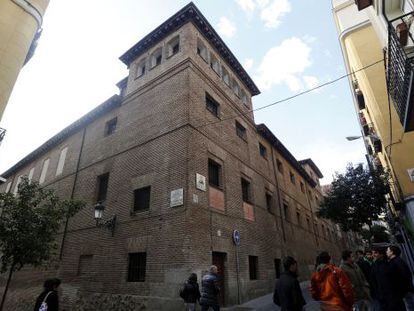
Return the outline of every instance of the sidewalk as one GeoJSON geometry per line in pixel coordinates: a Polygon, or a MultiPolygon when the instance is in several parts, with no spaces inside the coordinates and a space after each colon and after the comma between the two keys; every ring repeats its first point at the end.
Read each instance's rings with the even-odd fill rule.
{"type": "MultiPolygon", "coordinates": [[[[281,309],[273,303],[273,293],[266,295],[247,302],[241,305],[231,307],[227,308],[223,308],[220,310],[227,311],[249,311],[253,310],[260,311],[276,311],[281,309]]],[[[304,298],[307,302],[305,309],[307,311],[320,311],[319,304],[312,299],[308,290],[309,282],[301,282],[301,286],[304,298]]]]}

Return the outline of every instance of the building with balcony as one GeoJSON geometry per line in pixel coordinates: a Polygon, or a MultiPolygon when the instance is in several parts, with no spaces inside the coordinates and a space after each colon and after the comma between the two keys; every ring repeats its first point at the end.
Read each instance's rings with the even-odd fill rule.
{"type": "Polygon", "coordinates": [[[59,276],[62,280],[62,304],[66,310],[183,310],[183,303],[178,295],[179,289],[192,271],[200,278],[213,262],[218,266],[221,277],[221,305],[231,306],[273,291],[274,279],[280,275],[282,256],[292,255],[299,261],[301,279],[309,279],[318,250],[329,250],[337,261],[341,250],[352,242],[352,236],[341,232],[331,222],[317,218],[315,213],[323,197],[319,185],[322,174],[311,158],[299,162],[264,124],[256,125],[252,111],[252,97],[260,92],[233,54],[194,4],[190,3],[138,42],[120,58],[129,68],[129,75],[119,83],[120,95],[115,95],[39,147],[3,174],[7,181],[0,187],[0,191],[17,192],[19,182],[24,175],[45,187],[55,189],[61,198],[74,198],[87,202],[87,207],[74,216],[56,238],[59,244],[60,258],[58,266],[47,269],[26,268],[16,273],[12,281],[6,309],[23,310],[34,301],[46,276],[59,276]],[[112,220],[110,231],[95,224],[94,209],[98,201],[104,205],[103,220],[112,220]],[[233,238],[236,229],[240,234],[240,245],[236,247],[233,238]]]}
{"type": "Polygon", "coordinates": [[[412,0],[333,0],[333,12],[345,63],[349,78],[351,90],[354,96],[354,103],[367,151],[367,159],[372,169],[389,169],[392,175],[390,200],[392,204],[394,213],[401,213],[407,216],[414,225],[414,101],[413,94],[414,73],[413,8],[412,0]]]}

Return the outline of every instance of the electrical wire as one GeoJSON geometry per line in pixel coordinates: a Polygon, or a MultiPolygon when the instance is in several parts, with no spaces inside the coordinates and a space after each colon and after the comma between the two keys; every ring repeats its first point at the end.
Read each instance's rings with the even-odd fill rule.
{"type": "Polygon", "coordinates": [[[252,112],[259,111],[281,103],[288,101],[314,91],[321,88],[337,82],[353,74],[367,69],[371,67],[385,61],[382,59],[356,70],[352,72],[341,76],[335,79],[329,81],[307,90],[288,97],[282,99],[264,106],[253,109],[250,109],[246,112],[241,113],[225,118],[215,121],[206,123],[196,127],[197,128],[201,128],[210,125],[216,124],[225,121],[233,119],[240,116],[244,116],[252,112]]]}

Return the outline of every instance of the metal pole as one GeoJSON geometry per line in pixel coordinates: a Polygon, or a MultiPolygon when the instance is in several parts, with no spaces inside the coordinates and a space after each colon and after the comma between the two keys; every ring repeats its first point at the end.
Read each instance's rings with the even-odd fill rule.
{"type": "Polygon", "coordinates": [[[237,300],[239,305],[241,304],[240,297],[240,289],[239,272],[240,268],[239,265],[239,258],[238,249],[238,245],[235,245],[236,255],[236,268],[237,286],[237,300]]]}

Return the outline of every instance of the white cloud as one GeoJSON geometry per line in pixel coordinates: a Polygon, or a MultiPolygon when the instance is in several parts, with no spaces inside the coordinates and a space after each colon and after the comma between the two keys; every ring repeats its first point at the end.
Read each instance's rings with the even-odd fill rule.
{"type": "Polygon", "coordinates": [[[246,58],[243,64],[243,68],[247,71],[248,71],[252,68],[254,61],[254,60],[250,58],[246,58]]]}
{"type": "Polygon", "coordinates": [[[303,80],[307,88],[310,89],[316,87],[319,83],[319,79],[317,77],[313,76],[303,76],[303,80]]]}
{"type": "Polygon", "coordinates": [[[311,35],[307,34],[302,37],[304,41],[308,43],[309,44],[315,43],[317,40],[317,38],[311,35]]]}
{"type": "MultiPolygon", "coordinates": [[[[261,88],[265,90],[282,83],[286,83],[292,91],[298,91],[304,88],[301,75],[312,63],[310,57],[311,49],[301,38],[293,37],[284,40],[281,44],[270,49],[263,58],[260,64],[255,78],[261,88]]],[[[313,82],[315,80],[309,77],[303,81],[313,82]]]]}
{"type": "Polygon", "coordinates": [[[227,18],[225,17],[221,17],[219,22],[217,26],[218,26],[218,32],[223,36],[230,38],[234,36],[237,30],[235,24],[227,18]]]}
{"type": "Polygon", "coordinates": [[[261,18],[265,23],[266,27],[271,28],[275,28],[279,25],[281,21],[280,20],[285,14],[290,12],[291,10],[291,6],[288,0],[274,0],[271,4],[263,9],[260,16],[261,18]]]}
{"type": "Polygon", "coordinates": [[[254,1],[255,0],[236,0],[237,4],[240,6],[243,11],[248,12],[253,12],[255,9],[256,5],[254,1]]]}

